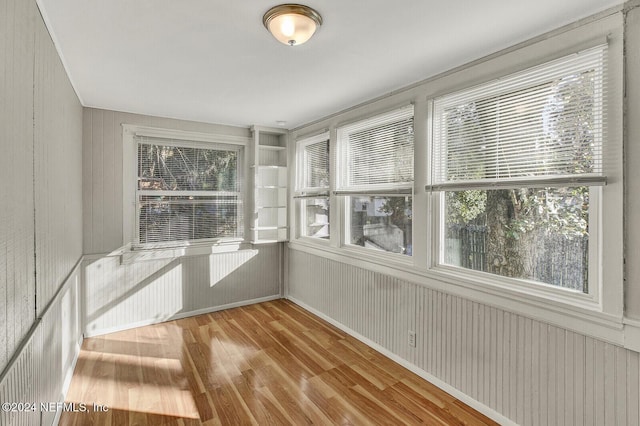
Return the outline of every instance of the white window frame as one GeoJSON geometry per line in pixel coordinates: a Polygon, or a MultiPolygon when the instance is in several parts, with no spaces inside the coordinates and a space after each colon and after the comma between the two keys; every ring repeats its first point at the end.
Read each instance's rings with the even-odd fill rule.
{"type": "MultiPolygon", "coordinates": [[[[244,153],[249,142],[248,138],[229,135],[214,134],[123,124],[123,241],[126,247],[137,250],[159,250],[188,247],[203,247],[224,244],[232,244],[236,245],[244,241],[244,238],[231,237],[151,243],[139,243],[138,195],[142,195],[146,191],[140,191],[137,184],[138,176],[137,164],[138,144],[136,137],[145,137],[158,138],[179,141],[173,145],[209,149],[235,150],[239,153],[237,165],[237,176],[239,180],[240,188],[239,195],[244,205],[247,195],[244,183],[246,166],[244,153]]],[[[244,232],[244,220],[240,219],[237,226],[244,232]]],[[[182,195],[181,192],[170,195],[182,195]]]]}
{"type": "MultiPolygon", "coordinates": [[[[516,178],[508,182],[504,179],[496,185],[491,181],[483,186],[481,181],[474,181],[466,188],[465,182],[445,184],[433,191],[431,197],[433,207],[432,224],[433,235],[429,265],[430,269],[475,282],[519,291],[534,296],[548,297],[571,305],[588,309],[601,309],[602,305],[601,295],[603,282],[602,269],[602,193],[607,190],[601,185],[606,181],[606,177],[575,175],[546,180],[542,179],[542,185],[535,185],[536,178],[526,181],[516,178]],[[517,186],[519,180],[523,188],[540,186],[557,187],[589,186],[589,229],[588,278],[587,293],[522,278],[513,278],[446,264],[444,260],[445,234],[445,192],[476,188],[490,189],[517,186]],[[589,184],[590,179],[594,181],[595,185],[589,184]],[[498,185],[505,182],[504,186],[498,185]]],[[[526,75],[532,70],[546,71],[548,64],[543,63],[497,80],[493,80],[462,90],[481,91],[485,97],[496,96],[506,91],[500,87],[500,81],[513,79],[522,73],[526,75]],[[495,88],[495,92],[485,91],[487,87],[495,88]]],[[[434,124],[428,133],[430,182],[426,188],[429,193],[434,185],[438,187],[438,182],[432,182],[434,169],[435,146],[437,138],[434,132],[434,124]]],[[[433,98],[429,100],[429,120],[433,124],[437,120],[433,98]]],[[[520,83],[516,86],[511,85],[508,90],[517,91],[527,87],[520,83]]],[[[607,68],[607,57],[605,53],[603,67],[607,68]]],[[[547,82],[537,79],[536,83],[547,82]]],[[[455,97],[458,91],[452,92],[455,97]]]]}
{"type": "MultiPolygon", "coordinates": [[[[353,120],[336,126],[336,150],[338,154],[335,163],[336,184],[332,194],[336,196],[336,208],[339,212],[340,220],[340,237],[339,246],[344,250],[360,256],[378,261],[386,262],[390,261],[402,265],[413,265],[413,255],[371,249],[351,244],[351,207],[350,198],[355,197],[389,196],[398,197],[409,197],[412,202],[412,215],[415,215],[413,205],[414,198],[413,193],[414,181],[410,182],[362,185],[350,185],[348,179],[350,168],[350,161],[348,147],[345,136],[346,130],[355,125],[363,130],[369,128],[372,124],[383,125],[398,120],[397,113],[407,109],[411,109],[415,129],[415,109],[413,103],[410,102],[353,120]]],[[[412,225],[412,242],[415,237],[412,225]]],[[[414,133],[414,148],[416,142],[414,133]]]]}
{"type": "MultiPolygon", "coordinates": [[[[330,206],[330,212],[332,208],[331,200],[332,162],[331,145],[329,148],[329,184],[325,187],[308,187],[305,185],[306,179],[306,174],[305,148],[310,145],[326,142],[330,145],[330,136],[329,132],[323,132],[317,135],[302,138],[297,141],[295,145],[295,156],[296,160],[295,167],[295,191],[294,195],[296,218],[295,235],[297,239],[302,239],[314,244],[319,244],[330,245],[330,236],[326,239],[304,235],[306,226],[306,210],[303,206],[305,199],[322,198],[327,198],[330,206]]],[[[329,216],[329,226],[331,230],[331,219],[329,216]]]]}
{"type": "MultiPolygon", "coordinates": [[[[436,290],[552,324],[618,345],[626,345],[625,336],[640,343],[640,331],[632,335],[637,325],[624,317],[624,251],[623,212],[624,208],[623,167],[623,23],[620,14],[614,14],[595,21],[584,22],[537,38],[376,99],[292,131],[292,138],[329,129],[333,155],[340,156],[334,147],[338,145],[337,130],[344,123],[352,123],[410,102],[414,104],[414,126],[413,255],[411,259],[398,259],[390,255],[381,256],[359,247],[344,246],[344,198],[332,193],[331,244],[327,247],[308,244],[300,238],[290,242],[290,248],[391,276],[436,290]],[[569,294],[565,289],[552,288],[542,285],[522,286],[491,279],[480,278],[442,267],[434,267],[439,221],[437,199],[424,187],[431,184],[430,138],[432,126],[430,101],[435,98],[525,70],[606,42],[609,46],[607,71],[609,80],[607,97],[608,141],[603,160],[608,185],[597,189],[600,208],[590,211],[590,219],[601,226],[594,238],[598,238],[598,259],[589,259],[590,265],[597,265],[601,278],[592,295],[569,294]]],[[[333,161],[332,166],[332,179],[338,178],[333,161]]]]}

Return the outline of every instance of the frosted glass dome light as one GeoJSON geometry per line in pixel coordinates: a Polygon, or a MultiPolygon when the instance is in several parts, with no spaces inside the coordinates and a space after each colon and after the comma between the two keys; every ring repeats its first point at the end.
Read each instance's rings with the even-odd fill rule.
{"type": "Polygon", "coordinates": [[[296,46],[304,43],[310,39],[322,23],[322,18],[318,12],[306,6],[298,4],[284,4],[273,7],[263,15],[263,24],[279,42],[292,46],[296,46]]]}

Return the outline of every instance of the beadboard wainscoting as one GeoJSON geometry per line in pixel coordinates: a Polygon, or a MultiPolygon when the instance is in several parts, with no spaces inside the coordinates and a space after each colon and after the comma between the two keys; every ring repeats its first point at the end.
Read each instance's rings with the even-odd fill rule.
{"type": "Polygon", "coordinates": [[[0,380],[0,401],[4,403],[37,404],[32,407],[9,406],[9,410],[4,409],[0,411],[0,425],[51,425],[63,410],[55,405],[64,400],[79,352],[82,339],[80,320],[79,297],[81,272],[79,261],[73,271],[52,301],[44,310],[41,318],[35,322],[29,334],[12,359],[0,380]]]}
{"type": "Polygon", "coordinates": [[[73,88],[34,0],[9,0],[1,2],[0,26],[0,158],[2,181],[0,188],[0,353],[0,403],[37,403],[33,411],[24,411],[27,407],[9,406],[0,411],[0,425],[51,425],[59,411],[55,404],[63,401],[78,353],[81,336],[79,300],[82,248],[82,106],[73,88]],[[52,410],[43,410],[39,403],[54,403],[52,410]]]}
{"type": "Polygon", "coordinates": [[[424,285],[409,282],[351,265],[290,248],[288,267],[288,298],[320,315],[396,360],[502,424],[506,419],[520,425],[636,425],[640,424],[640,354],[599,340],[499,309],[430,289],[424,285]],[[408,335],[409,330],[416,332],[416,347],[409,346],[408,335]]]}
{"type": "Polygon", "coordinates": [[[281,269],[282,247],[277,244],[265,244],[228,252],[163,258],[152,260],[132,260],[122,263],[122,255],[86,256],[83,265],[83,317],[84,335],[87,337],[212,311],[281,298],[281,269]]]}

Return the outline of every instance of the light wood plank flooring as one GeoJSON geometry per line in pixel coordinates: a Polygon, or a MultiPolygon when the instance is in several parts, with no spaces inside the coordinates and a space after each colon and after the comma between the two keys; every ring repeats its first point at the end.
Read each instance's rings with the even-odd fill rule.
{"type": "Polygon", "coordinates": [[[238,425],[371,424],[486,425],[494,422],[355,339],[289,301],[278,300],[85,339],[72,380],[66,401],[86,404],[87,413],[63,413],[59,425],[238,425]],[[93,403],[108,407],[106,412],[94,411],[93,403]]]}

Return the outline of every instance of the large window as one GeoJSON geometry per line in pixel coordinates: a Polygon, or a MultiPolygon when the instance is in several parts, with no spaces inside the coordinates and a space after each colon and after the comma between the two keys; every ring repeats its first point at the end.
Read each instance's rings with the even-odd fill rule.
{"type": "Polygon", "coordinates": [[[436,190],[439,209],[439,251],[437,263],[576,290],[589,294],[590,276],[596,276],[598,215],[601,187],[606,181],[603,171],[603,145],[606,138],[606,46],[587,50],[484,85],[438,98],[433,103],[433,173],[431,189],[436,190]]]}
{"type": "Polygon", "coordinates": [[[344,197],[345,215],[345,227],[344,242],[348,245],[360,246],[374,250],[412,255],[412,205],[414,140],[413,123],[413,105],[339,128],[337,134],[340,155],[338,161],[338,182],[336,194],[344,197]]]}
{"type": "Polygon", "coordinates": [[[136,219],[137,243],[145,245],[154,244],[167,244],[185,241],[203,241],[242,237],[242,201],[239,177],[239,167],[241,163],[241,150],[237,147],[168,139],[136,136],[134,140],[136,145],[137,171],[136,196],[136,219]]]}
{"type": "Polygon", "coordinates": [[[309,237],[323,239],[329,239],[329,203],[330,199],[329,195],[330,183],[329,175],[330,171],[329,166],[330,159],[329,150],[329,134],[324,134],[302,140],[297,143],[297,155],[296,198],[299,205],[299,235],[309,237]]]}

